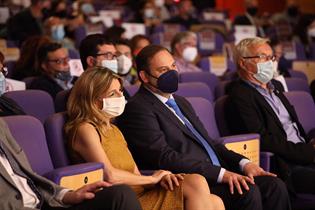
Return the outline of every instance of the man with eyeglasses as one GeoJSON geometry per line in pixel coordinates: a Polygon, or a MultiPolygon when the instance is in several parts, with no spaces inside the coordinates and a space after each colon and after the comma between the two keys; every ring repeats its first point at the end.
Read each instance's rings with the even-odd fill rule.
{"type": "Polygon", "coordinates": [[[229,126],[233,134],[254,133],[259,133],[261,137],[261,151],[272,152],[274,155],[272,159],[272,171],[276,173],[286,182],[288,187],[291,192],[315,194],[315,166],[314,162],[315,158],[315,141],[311,140],[306,134],[301,124],[293,107],[283,93],[278,83],[272,79],[274,74],[274,62],[276,59],[268,42],[268,40],[256,37],[242,40],[235,48],[235,62],[238,68],[238,72],[240,79],[229,86],[230,96],[227,105],[226,114],[229,126]]]}
{"type": "Polygon", "coordinates": [[[69,58],[67,49],[63,47],[60,43],[51,42],[44,45],[39,48],[37,56],[38,60],[38,69],[41,73],[41,76],[33,80],[30,86],[30,89],[39,89],[48,92],[54,99],[58,92],[72,88],[73,84],[72,83],[73,78],[70,73],[69,58]]]}
{"type": "MultiPolygon", "coordinates": [[[[118,75],[119,71],[119,64],[117,58],[117,51],[114,44],[109,40],[102,34],[91,34],[93,35],[89,35],[82,40],[79,47],[80,57],[83,67],[84,70],[87,70],[92,67],[99,66],[107,68],[111,70],[118,75]]],[[[125,89],[123,89],[124,95],[126,99],[129,99],[130,95],[128,93],[125,89]]]]}

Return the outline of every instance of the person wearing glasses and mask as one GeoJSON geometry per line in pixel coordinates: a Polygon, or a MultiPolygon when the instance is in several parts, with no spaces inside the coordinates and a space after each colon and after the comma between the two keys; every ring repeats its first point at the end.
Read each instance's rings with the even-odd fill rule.
{"type": "MultiPolygon", "coordinates": [[[[119,61],[118,63],[117,54],[117,50],[113,42],[108,39],[102,34],[93,34],[89,35],[82,40],[79,47],[80,57],[84,70],[87,70],[93,67],[102,67],[107,68],[114,72],[115,74],[119,74],[119,71],[121,71],[121,64],[127,60],[123,61],[120,56],[119,61]]],[[[128,100],[130,96],[127,91],[123,87],[124,95],[128,100]]]]}
{"type": "Polygon", "coordinates": [[[73,85],[72,82],[73,78],[70,73],[69,58],[67,49],[62,47],[59,43],[52,42],[44,45],[39,48],[37,57],[38,57],[39,66],[41,74],[38,78],[34,79],[30,85],[30,89],[37,89],[45,91],[49,93],[54,99],[58,92],[65,90],[71,89],[73,85]]]}
{"type": "Polygon", "coordinates": [[[280,86],[272,80],[274,73],[274,62],[276,59],[270,46],[267,39],[257,37],[255,38],[247,38],[241,41],[235,48],[235,62],[237,66],[240,79],[230,86],[230,103],[228,107],[227,112],[229,126],[233,134],[256,133],[260,134],[260,150],[274,153],[273,162],[275,167],[271,169],[274,172],[287,183],[288,189],[294,192],[301,193],[315,193],[315,163],[315,141],[311,140],[306,134],[293,107],[283,93],[280,86]]]}

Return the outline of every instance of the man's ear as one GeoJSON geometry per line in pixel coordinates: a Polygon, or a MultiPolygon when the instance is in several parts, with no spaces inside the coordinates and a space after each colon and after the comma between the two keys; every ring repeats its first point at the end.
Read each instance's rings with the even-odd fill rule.
{"type": "Polygon", "coordinates": [[[139,73],[140,78],[143,82],[144,83],[148,83],[149,82],[147,74],[144,70],[141,70],[139,73]]]}
{"type": "Polygon", "coordinates": [[[44,62],[42,62],[40,66],[43,72],[47,73],[51,73],[49,71],[49,69],[46,63],[44,62]]]}
{"type": "Polygon", "coordinates": [[[88,68],[91,67],[97,66],[96,65],[96,61],[94,57],[90,56],[89,55],[86,59],[86,61],[88,68]]]}
{"type": "Polygon", "coordinates": [[[247,69],[246,68],[245,60],[243,59],[241,59],[237,62],[239,62],[239,66],[243,69],[247,69]]]}

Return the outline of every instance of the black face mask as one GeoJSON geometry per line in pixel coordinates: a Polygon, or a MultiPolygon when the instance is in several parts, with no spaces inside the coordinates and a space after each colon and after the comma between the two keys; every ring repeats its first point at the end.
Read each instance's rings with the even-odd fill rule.
{"type": "MultiPolygon", "coordinates": [[[[169,70],[158,77],[158,78],[154,76],[147,72],[148,75],[156,79],[157,79],[157,86],[156,88],[165,93],[172,93],[177,91],[178,87],[178,80],[179,82],[178,76],[178,72],[175,70],[169,70]]],[[[151,84],[150,84],[150,85],[154,86],[151,84]]]]}
{"type": "Polygon", "coordinates": [[[247,9],[247,13],[251,15],[252,16],[256,16],[258,12],[258,7],[252,6],[254,7],[248,7],[247,9]]]}
{"type": "Polygon", "coordinates": [[[299,13],[298,8],[297,6],[291,6],[287,8],[287,12],[290,17],[296,17],[298,14],[299,13]]]}

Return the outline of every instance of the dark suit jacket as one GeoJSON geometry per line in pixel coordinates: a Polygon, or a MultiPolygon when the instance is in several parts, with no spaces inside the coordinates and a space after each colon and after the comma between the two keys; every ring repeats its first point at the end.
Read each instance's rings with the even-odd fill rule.
{"type": "MultiPolygon", "coordinates": [[[[213,165],[206,152],[189,131],[179,120],[160,100],[144,87],[140,87],[139,91],[128,102],[125,110],[122,116],[117,119],[117,123],[126,138],[129,147],[138,165],[142,169],[165,169],[177,173],[199,173],[206,177],[209,183],[216,183],[219,173],[221,168],[213,165]]],[[[188,101],[182,97],[174,95],[175,100],[184,114],[192,124],[209,143],[211,144],[218,156],[222,166],[229,170],[239,171],[239,163],[243,156],[228,150],[222,145],[210,139],[207,132],[188,101]]]]}
{"type": "MultiPolygon", "coordinates": [[[[0,119],[0,139],[1,143],[5,145],[11,153],[17,162],[28,176],[32,179],[45,200],[50,206],[62,206],[62,204],[57,201],[55,195],[59,193],[62,188],[57,185],[33,172],[29,163],[21,147],[17,144],[4,121],[0,119]]],[[[0,198],[1,196],[0,209],[3,210],[10,209],[14,209],[29,210],[30,208],[23,207],[23,202],[20,195],[19,200],[18,198],[19,192],[14,182],[9,175],[6,170],[0,162],[0,198]]]]}
{"type": "MultiPolygon", "coordinates": [[[[278,171],[283,178],[287,178],[290,173],[287,163],[302,164],[308,164],[313,163],[315,154],[314,149],[310,144],[302,143],[295,144],[287,140],[287,136],[280,121],[270,105],[256,89],[245,82],[241,80],[238,80],[230,86],[230,101],[227,112],[229,127],[233,134],[250,133],[259,133],[261,136],[261,150],[274,153],[280,165],[277,165],[278,171]]],[[[275,89],[274,91],[275,95],[279,97],[289,113],[292,119],[297,125],[301,135],[309,142],[299,121],[293,106],[289,102],[280,89],[278,83],[274,83],[275,89]]]]}

